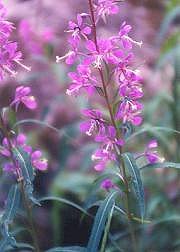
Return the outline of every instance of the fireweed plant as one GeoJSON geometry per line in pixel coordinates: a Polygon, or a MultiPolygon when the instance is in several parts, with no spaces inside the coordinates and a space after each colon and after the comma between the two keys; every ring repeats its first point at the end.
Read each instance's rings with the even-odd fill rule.
{"type": "MultiPolygon", "coordinates": [[[[92,161],[95,161],[94,168],[97,172],[102,172],[107,170],[109,166],[118,167],[118,172],[113,173],[122,183],[120,188],[111,178],[102,179],[101,188],[105,189],[109,193],[106,199],[100,206],[96,216],[89,241],[85,251],[105,251],[107,238],[113,211],[116,210],[125,216],[127,220],[131,237],[131,244],[128,251],[139,251],[138,246],[133,228],[133,221],[140,221],[143,225],[145,214],[145,199],[143,186],[141,176],[141,169],[145,168],[172,167],[180,168],[178,164],[164,162],[164,158],[159,156],[157,151],[158,143],[156,139],[152,139],[147,143],[147,147],[141,153],[137,152],[132,153],[128,152],[126,146],[129,139],[133,137],[133,129],[141,126],[143,119],[141,113],[143,109],[143,105],[140,100],[143,97],[142,78],[138,69],[134,69],[133,64],[135,56],[133,52],[134,47],[141,47],[142,43],[135,40],[130,36],[131,26],[124,21],[120,26],[119,32],[113,36],[109,37],[103,37],[98,35],[98,25],[102,21],[106,24],[109,16],[119,13],[119,3],[122,1],[108,0],[88,0],[89,12],[77,14],[76,21],[69,21],[68,27],[65,32],[69,33],[68,43],[70,49],[63,57],[56,56],[56,63],[60,62],[64,59],[67,66],[76,65],[76,71],[68,73],[71,83],[67,90],[67,95],[77,97],[85,93],[91,102],[95,95],[99,96],[98,103],[96,98],[96,107],[86,108],[82,111],[82,115],[86,120],[80,124],[80,131],[92,137],[99,146],[92,156],[92,161]],[[135,195],[139,208],[140,218],[137,218],[131,207],[132,194],[135,195]],[[122,200],[121,208],[115,205],[115,200],[119,195],[122,200]],[[142,162],[143,166],[138,165],[142,162]],[[103,230],[104,234],[102,239],[103,230]]],[[[101,178],[106,177],[104,174],[101,178]]]]}
{"type": "MultiPolygon", "coordinates": [[[[45,171],[48,165],[47,160],[43,156],[41,150],[35,150],[28,144],[26,135],[18,131],[11,128],[14,120],[18,113],[18,108],[21,103],[27,108],[31,110],[36,109],[37,105],[35,97],[31,95],[31,87],[21,85],[16,88],[14,98],[7,108],[1,108],[0,119],[1,144],[0,148],[2,171],[12,177],[14,182],[9,191],[5,205],[5,209],[1,216],[0,223],[0,231],[1,235],[0,248],[0,252],[8,251],[15,249],[18,251],[25,251],[29,250],[40,251],[39,249],[36,231],[33,221],[32,208],[33,205],[40,205],[40,203],[33,195],[33,182],[36,174],[36,170],[45,171]],[[33,246],[23,243],[18,243],[10,231],[10,225],[18,211],[19,211],[21,206],[25,210],[29,226],[29,230],[31,234],[33,242],[33,246]]],[[[22,54],[17,49],[17,43],[10,40],[11,33],[14,28],[13,24],[6,20],[6,10],[1,1],[0,4],[0,77],[2,81],[7,75],[13,76],[13,78],[17,73],[15,69],[17,64],[30,72],[30,68],[21,63],[21,58],[22,54]]]]}
{"type": "MultiPolygon", "coordinates": [[[[120,1],[108,0],[88,0],[89,11],[77,15],[76,21],[70,21],[66,32],[70,35],[68,41],[70,48],[69,52],[61,57],[57,56],[57,62],[64,59],[68,66],[76,63],[76,71],[68,73],[71,83],[66,93],[71,96],[79,96],[83,91],[92,99],[95,95],[99,96],[99,106],[85,109],[81,112],[86,119],[80,126],[81,131],[94,139],[99,146],[92,156],[94,163],[94,169],[98,172],[106,171],[110,165],[115,168],[113,173],[103,175],[100,180],[100,187],[106,190],[108,194],[104,201],[100,205],[96,214],[90,237],[86,247],[75,246],[71,247],[60,247],[50,248],[47,252],[67,251],[88,252],[105,251],[112,216],[115,210],[127,219],[131,240],[128,251],[139,251],[133,227],[134,221],[145,223],[145,206],[144,191],[140,171],[144,168],[174,167],[179,168],[179,164],[164,162],[157,152],[158,143],[154,138],[148,143],[146,148],[141,152],[132,153],[125,151],[128,140],[133,136],[132,128],[140,126],[143,120],[141,114],[143,107],[141,100],[143,96],[142,85],[142,79],[138,70],[132,67],[134,56],[132,47],[143,45],[130,37],[131,26],[123,22],[120,27],[119,33],[108,38],[99,37],[97,29],[100,21],[107,22],[108,16],[118,14],[120,1]],[[139,208],[140,218],[133,211],[131,204],[132,194],[135,195],[139,208]],[[144,166],[139,167],[139,162],[143,158],[144,166]],[[122,204],[116,203],[119,198],[122,204]]],[[[40,247],[33,218],[33,206],[39,206],[43,200],[57,200],[58,197],[47,197],[39,199],[35,197],[33,183],[37,170],[44,171],[48,168],[48,163],[40,150],[34,150],[28,143],[26,135],[14,126],[19,124],[13,118],[17,118],[19,105],[24,105],[27,109],[34,110],[37,106],[36,99],[31,94],[31,87],[21,85],[16,88],[14,97],[7,108],[1,108],[0,119],[1,143],[0,150],[2,171],[11,177],[12,184],[9,191],[3,212],[0,219],[0,232],[1,236],[0,251],[42,251],[40,247]],[[32,240],[33,245],[16,241],[15,232],[10,230],[17,214],[23,213],[23,218],[27,216],[28,227],[32,240]]],[[[0,75],[1,81],[7,75],[14,76],[18,73],[15,68],[19,65],[30,72],[30,68],[21,63],[22,55],[18,48],[17,43],[10,40],[11,33],[14,28],[13,24],[6,20],[6,9],[0,1],[0,75]]],[[[75,204],[58,198],[59,201],[72,205],[84,213],[88,214],[86,210],[75,204]]]]}

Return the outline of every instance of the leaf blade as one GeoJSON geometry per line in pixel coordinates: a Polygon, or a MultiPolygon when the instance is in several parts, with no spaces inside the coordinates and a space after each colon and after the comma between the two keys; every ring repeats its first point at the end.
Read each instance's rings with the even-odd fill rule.
{"type": "Polygon", "coordinates": [[[78,246],[73,246],[71,247],[58,247],[47,250],[46,252],[87,252],[86,248],[78,246]]]}
{"type": "Polygon", "coordinates": [[[102,235],[106,221],[109,215],[109,213],[114,206],[115,197],[116,197],[118,192],[116,191],[114,191],[110,193],[102,203],[99,208],[96,215],[91,233],[89,241],[87,247],[88,252],[97,252],[98,250],[98,249],[102,235]]]}
{"type": "Polygon", "coordinates": [[[143,221],[144,218],[145,212],[145,202],[144,191],[143,186],[139,169],[136,163],[136,161],[131,153],[124,153],[123,156],[123,158],[128,169],[132,177],[133,181],[133,185],[137,200],[139,205],[141,217],[143,221]]]}

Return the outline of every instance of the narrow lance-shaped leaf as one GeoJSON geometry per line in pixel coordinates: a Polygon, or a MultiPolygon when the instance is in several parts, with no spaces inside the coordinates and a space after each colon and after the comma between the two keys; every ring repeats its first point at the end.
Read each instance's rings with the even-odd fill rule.
{"type": "Polygon", "coordinates": [[[9,225],[13,220],[16,214],[19,207],[20,201],[20,193],[18,185],[16,184],[17,185],[12,185],[8,195],[7,200],[5,207],[4,213],[1,219],[1,231],[2,239],[0,242],[0,251],[4,251],[7,246],[9,245],[11,246],[15,246],[16,242],[14,237],[9,232],[9,225]]]}
{"type": "Polygon", "coordinates": [[[29,199],[30,200],[35,204],[40,205],[38,201],[34,198],[33,193],[33,183],[32,183],[34,179],[34,170],[31,162],[31,158],[30,155],[21,148],[14,148],[13,151],[14,156],[18,163],[21,169],[22,174],[24,182],[26,194],[29,199]]]}
{"type": "Polygon", "coordinates": [[[47,250],[46,252],[88,252],[86,248],[77,246],[73,246],[71,247],[58,247],[47,250]]]}
{"type": "Polygon", "coordinates": [[[14,156],[20,166],[23,178],[28,182],[32,182],[34,179],[34,170],[32,166],[31,161],[30,155],[21,148],[14,148],[13,151],[14,156]]]}
{"type": "Polygon", "coordinates": [[[29,244],[25,243],[16,243],[15,249],[14,247],[12,248],[13,247],[8,247],[4,250],[8,252],[11,251],[15,251],[16,248],[16,251],[28,251],[26,252],[30,251],[34,251],[35,250],[34,247],[29,244]]]}
{"type": "Polygon", "coordinates": [[[123,158],[125,162],[126,167],[127,167],[132,178],[133,185],[133,189],[134,189],[139,206],[142,220],[143,220],[145,212],[145,203],[144,194],[144,190],[141,178],[139,169],[134,158],[132,154],[128,153],[124,153],[123,156],[123,158]]]}
{"type": "Polygon", "coordinates": [[[166,162],[161,163],[149,164],[148,164],[139,168],[141,169],[139,170],[147,168],[148,169],[164,168],[173,168],[180,169],[180,163],[166,162]]]}
{"type": "Polygon", "coordinates": [[[112,208],[114,208],[115,197],[116,197],[118,193],[117,191],[112,191],[114,192],[109,193],[105,200],[103,201],[98,210],[96,215],[91,233],[89,241],[87,247],[87,251],[90,252],[97,252],[99,247],[102,236],[105,226],[106,222],[108,218],[112,208]]]}
{"type": "Polygon", "coordinates": [[[100,252],[104,252],[105,250],[108,237],[108,235],[110,227],[113,214],[115,203],[114,204],[110,212],[107,222],[104,232],[104,233],[101,246],[100,252]]]}
{"type": "Polygon", "coordinates": [[[75,208],[76,209],[89,216],[92,217],[92,215],[88,213],[85,209],[73,202],[69,200],[59,197],[51,196],[46,196],[48,197],[43,197],[38,200],[39,202],[48,201],[58,201],[58,202],[66,204],[75,208]]]}
{"type": "Polygon", "coordinates": [[[17,185],[12,185],[8,194],[7,201],[6,200],[5,210],[1,220],[2,224],[4,222],[10,223],[14,218],[16,213],[19,206],[20,200],[20,193],[18,185],[16,184],[17,185]]]}

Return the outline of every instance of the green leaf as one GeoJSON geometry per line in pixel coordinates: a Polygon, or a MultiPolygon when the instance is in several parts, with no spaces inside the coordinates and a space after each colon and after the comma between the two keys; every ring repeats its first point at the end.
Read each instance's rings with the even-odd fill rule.
{"type": "Polygon", "coordinates": [[[23,178],[28,182],[32,182],[34,179],[34,170],[32,166],[30,155],[21,148],[15,148],[14,147],[13,152],[15,158],[18,162],[20,166],[23,178]]]}
{"type": "Polygon", "coordinates": [[[83,247],[77,246],[74,246],[70,247],[58,247],[47,250],[46,252],[87,252],[87,249],[83,247]]]}
{"type": "Polygon", "coordinates": [[[92,217],[92,215],[91,215],[84,209],[80,206],[74,203],[73,202],[66,199],[60,197],[48,196],[47,197],[43,197],[39,199],[39,202],[47,201],[51,200],[49,201],[58,201],[58,202],[66,204],[71,206],[82,212],[87,215],[92,217]]]}
{"type": "Polygon", "coordinates": [[[110,214],[112,208],[114,208],[115,202],[115,197],[116,197],[118,193],[117,191],[112,191],[114,192],[109,193],[105,200],[103,201],[98,210],[95,218],[93,226],[88,244],[87,249],[88,252],[97,252],[99,247],[99,246],[102,236],[105,226],[107,220],[110,214]]]}
{"type": "Polygon", "coordinates": [[[140,212],[142,220],[143,220],[145,213],[145,203],[144,194],[144,190],[141,178],[139,169],[136,163],[136,161],[131,153],[124,153],[123,156],[123,158],[125,162],[126,167],[128,168],[129,172],[132,177],[133,182],[133,186],[136,196],[139,205],[140,211],[140,212]]]}
{"type": "Polygon", "coordinates": [[[114,205],[111,210],[109,215],[107,223],[105,228],[104,235],[102,241],[100,252],[105,252],[106,246],[107,241],[110,227],[111,222],[113,214],[114,208],[115,205],[114,205]]]}
{"type": "Polygon", "coordinates": [[[18,185],[16,184],[17,185],[12,185],[8,194],[7,201],[5,206],[5,210],[1,220],[1,223],[8,222],[6,223],[10,223],[14,218],[16,213],[19,206],[20,200],[20,193],[18,185]]]}
{"type": "Polygon", "coordinates": [[[166,162],[161,163],[149,164],[148,164],[140,168],[140,169],[144,169],[146,168],[150,169],[163,168],[173,168],[180,169],[180,163],[166,162]]]}
{"type": "Polygon", "coordinates": [[[5,118],[8,122],[9,127],[12,128],[15,123],[17,122],[16,113],[11,107],[4,107],[2,110],[2,114],[3,118],[5,118]]]}
{"type": "Polygon", "coordinates": [[[20,249],[18,251],[34,251],[34,247],[27,243],[16,243],[15,247],[8,247],[4,250],[8,252],[9,251],[17,251],[17,249],[20,249]]]}
{"type": "Polygon", "coordinates": [[[157,125],[157,127],[150,125],[146,125],[138,131],[134,133],[125,140],[128,141],[135,137],[136,137],[147,132],[154,133],[152,132],[159,131],[163,131],[169,133],[180,134],[180,131],[175,130],[167,127],[158,127],[157,125]]]}
{"type": "Polygon", "coordinates": [[[32,165],[30,155],[21,148],[15,148],[14,147],[13,152],[15,158],[18,162],[19,166],[20,166],[23,179],[24,183],[25,189],[26,194],[29,200],[33,202],[35,204],[40,205],[38,201],[34,198],[33,193],[33,183],[32,183],[34,179],[34,169],[32,165]]]}
{"type": "Polygon", "coordinates": [[[3,238],[2,239],[0,242],[0,251],[4,251],[7,246],[10,245],[15,246],[16,242],[15,238],[9,232],[9,225],[13,220],[16,214],[19,207],[20,201],[20,193],[18,185],[16,184],[17,185],[12,185],[12,186],[8,194],[7,201],[5,207],[4,213],[2,217],[0,222],[1,224],[1,233],[3,238]]]}
{"type": "Polygon", "coordinates": [[[38,120],[34,119],[25,119],[20,121],[19,121],[14,124],[13,127],[14,128],[15,128],[20,125],[23,124],[28,124],[32,123],[33,124],[37,124],[43,127],[46,127],[54,131],[59,134],[61,133],[61,130],[60,130],[53,126],[43,121],[38,120]]]}

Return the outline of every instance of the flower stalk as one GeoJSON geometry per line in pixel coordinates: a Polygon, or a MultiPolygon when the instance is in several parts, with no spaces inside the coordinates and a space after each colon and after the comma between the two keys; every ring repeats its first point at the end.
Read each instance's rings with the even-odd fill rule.
{"type": "MultiPolygon", "coordinates": [[[[129,229],[133,246],[133,251],[136,252],[137,252],[137,248],[135,235],[134,232],[131,221],[131,213],[129,205],[129,193],[130,191],[128,182],[126,172],[124,161],[122,158],[122,147],[119,147],[119,151],[120,153],[119,157],[120,165],[120,170],[122,173],[125,186],[125,201],[124,199],[125,204],[125,208],[127,213],[129,229]],[[121,168],[122,166],[122,170],[121,168]]],[[[105,82],[104,76],[102,68],[99,68],[98,70],[101,80],[103,88],[104,95],[111,120],[112,125],[113,125],[116,130],[116,136],[119,137],[120,137],[120,133],[118,130],[111,106],[108,95],[107,88],[106,89],[107,84],[105,82]]],[[[95,19],[94,15],[93,4],[93,0],[88,0],[89,4],[90,13],[91,13],[92,26],[92,30],[94,38],[94,42],[96,46],[96,50],[99,51],[99,49],[97,41],[97,35],[95,19]]]]}

